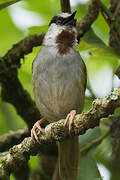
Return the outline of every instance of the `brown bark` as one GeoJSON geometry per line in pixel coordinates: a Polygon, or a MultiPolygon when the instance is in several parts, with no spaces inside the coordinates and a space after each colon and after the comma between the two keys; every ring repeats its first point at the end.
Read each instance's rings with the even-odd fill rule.
{"type": "Polygon", "coordinates": [[[115,91],[110,94],[110,95],[103,98],[96,99],[93,103],[92,107],[88,112],[77,115],[76,116],[70,133],[68,127],[64,127],[64,120],[61,120],[57,122],[49,124],[45,129],[45,134],[41,135],[38,131],[39,143],[35,141],[30,137],[24,139],[21,144],[15,146],[9,150],[8,154],[3,156],[4,157],[0,157],[0,166],[1,172],[0,176],[1,180],[4,176],[2,175],[8,174],[8,175],[12,172],[18,172],[19,169],[23,169],[26,163],[28,162],[30,155],[36,155],[39,151],[41,146],[45,145],[50,144],[56,141],[62,141],[66,138],[70,136],[73,136],[83,134],[90,128],[93,128],[99,125],[99,122],[101,118],[106,117],[111,114],[113,114],[114,110],[118,107],[120,107],[120,88],[117,88],[119,89],[115,91]]]}
{"type": "Polygon", "coordinates": [[[110,37],[109,42],[110,46],[117,48],[119,48],[120,46],[120,36],[116,30],[119,28],[120,24],[120,0],[110,0],[110,10],[112,15],[112,19],[113,23],[119,24],[116,26],[119,27],[115,29],[111,23],[110,32],[110,37]]]}
{"type": "Polygon", "coordinates": [[[61,6],[61,10],[62,12],[66,12],[71,13],[70,0],[60,0],[61,6]]]}

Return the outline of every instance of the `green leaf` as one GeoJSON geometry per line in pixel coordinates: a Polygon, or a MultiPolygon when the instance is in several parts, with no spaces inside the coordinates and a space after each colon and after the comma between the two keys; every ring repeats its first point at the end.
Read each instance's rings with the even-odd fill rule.
{"type": "Polygon", "coordinates": [[[88,97],[86,97],[85,100],[84,111],[88,111],[90,108],[92,104],[93,100],[92,98],[88,97]]]}
{"type": "Polygon", "coordinates": [[[88,153],[81,157],[80,158],[80,164],[79,171],[78,180],[89,180],[87,179],[92,180],[102,180],[102,178],[100,174],[95,160],[91,149],[88,153]]]}
{"type": "Polygon", "coordinates": [[[86,32],[82,39],[84,41],[88,43],[89,44],[97,44],[104,45],[104,43],[95,33],[91,27],[88,32],[86,32]]]}
{"type": "Polygon", "coordinates": [[[99,12],[99,16],[98,17],[92,26],[93,29],[99,38],[103,41],[104,41],[105,44],[108,44],[109,38],[109,26],[108,25],[101,14],[99,12]]]}
{"type": "MultiPolygon", "coordinates": [[[[98,147],[96,152],[95,157],[98,163],[102,164],[108,168],[109,169],[110,158],[112,154],[112,148],[111,139],[108,135],[101,143],[98,147]]],[[[109,131],[109,129],[111,125],[110,119],[108,118],[102,118],[100,122],[100,126],[102,134],[104,134],[109,131]]]]}
{"type": "Polygon", "coordinates": [[[93,91],[95,95],[100,97],[103,96],[111,90],[112,86],[113,74],[116,70],[120,63],[120,57],[118,53],[112,48],[105,45],[97,44],[90,44],[84,41],[81,41],[78,47],[78,49],[85,63],[87,68],[87,72],[89,81],[89,85],[93,91]],[[103,81],[104,81],[104,85],[103,86],[103,81]],[[105,78],[104,77],[105,75],[105,78]],[[104,80],[105,79],[105,82],[104,80]]]}
{"type": "Polygon", "coordinates": [[[36,156],[30,156],[29,164],[32,170],[32,171],[36,169],[37,169],[37,168],[39,165],[38,161],[38,157],[36,156]]]}
{"type": "Polygon", "coordinates": [[[95,157],[99,164],[100,163],[105,165],[105,166],[109,168],[109,164],[111,155],[112,153],[112,149],[110,139],[109,137],[105,139],[100,145],[97,150],[95,157]]]}
{"type": "MultiPolygon", "coordinates": [[[[89,150],[84,153],[81,153],[80,158],[80,162],[78,176],[78,180],[102,180],[102,178],[97,167],[96,161],[94,156],[95,154],[97,145],[93,147],[89,150]]],[[[79,136],[80,145],[80,149],[81,148],[85,146],[93,140],[97,138],[101,135],[100,128],[94,128],[93,130],[89,129],[86,133],[86,134],[79,136]]]]}
{"type": "Polygon", "coordinates": [[[116,116],[120,116],[120,107],[119,107],[115,109],[114,113],[116,116]]]}
{"type": "Polygon", "coordinates": [[[96,72],[105,66],[111,67],[113,70],[114,72],[118,66],[120,62],[118,60],[120,59],[120,55],[117,53],[116,53],[115,49],[114,49],[110,47],[106,47],[108,46],[104,45],[97,43],[98,44],[93,43],[91,44],[84,41],[83,42],[82,40],[78,46],[78,50],[80,51],[81,55],[87,66],[87,71],[88,69],[89,74],[91,74],[95,75],[96,72]]]}

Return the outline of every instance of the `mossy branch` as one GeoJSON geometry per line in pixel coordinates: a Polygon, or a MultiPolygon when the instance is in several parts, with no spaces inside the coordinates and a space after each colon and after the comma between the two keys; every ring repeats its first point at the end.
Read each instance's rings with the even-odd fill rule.
{"type": "Polygon", "coordinates": [[[42,34],[35,34],[27,37],[16,44],[14,44],[12,48],[7,52],[3,58],[3,59],[8,66],[9,67],[13,66],[14,65],[18,65],[19,68],[20,66],[20,59],[23,58],[24,58],[24,56],[32,52],[33,47],[40,46],[42,43],[45,33],[40,33],[42,34]]]}
{"type": "Polygon", "coordinates": [[[31,98],[29,94],[23,87],[18,78],[18,75],[17,70],[20,66],[21,64],[20,60],[22,57],[23,59],[25,55],[31,52],[32,52],[33,47],[42,45],[41,44],[44,36],[44,33],[43,33],[39,35],[32,35],[22,40],[18,43],[14,45],[12,49],[10,49],[4,57],[0,58],[0,83],[2,86],[2,90],[1,94],[2,96],[2,100],[7,102],[13,105],[15,108],[17,112],[24,120],[28,126],[30,129],[36,121],[41,117],[39,112],[35,106],[35,104],[31,98]]]}
{"type": "Polygon", "coordinates": [[[23,128],[25,129],[20,129],[16,131],[9,131],[9,132],[5,134],[0,136],[0,152],[2,152],[6,151],[16,144],[20,143],[23,139],[29,135],[28,130],[27,128],[23,128]]]}
{"type": "Polygon", "coordinates": [[[76,115],[75,118],[74,123],[70,133],[67,127],[64,127],[64,120],[61,120],[57,122],[49,124],[45,129],[45,134],[40,135],[38,130],[39,144],[30,137],[24,139],[20,144],[15,146],[9,150],[8,154],[2,157],[1,155],[0,159],[0,163],[1,171],[0,178],[2,179],[4,174],[8,174],[9,175],[13,170],[13,168],[15,173],[16,168],[23,168],[24,164],[29,160],[30,155],[36,155],[39,151],[40,147],[45,144],[50,144],[56,141],[62,141],[66,138],[70,136],[80,135],[85,133],[89,128],[93,128],[99,125],[100,119],[109,116],[109,115],[114,113],[114,110],[118,107],[120,107],[120,88],[118,88],[118,89],[114,91],[109,95],[104,98],[100,98],[95,100],[93,103],[92,107],[88,112],[76,115]]]}

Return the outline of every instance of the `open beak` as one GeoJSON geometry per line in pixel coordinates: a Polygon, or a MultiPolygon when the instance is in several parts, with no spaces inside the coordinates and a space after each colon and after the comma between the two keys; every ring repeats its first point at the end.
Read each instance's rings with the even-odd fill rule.
{"type": "Polygon", "coordinates": [[[64,20],[63,25],[70,26],[76,26],[76,22],[75,15],[77,11],[74,11],[71,16],[70,16],[64,20]]]}

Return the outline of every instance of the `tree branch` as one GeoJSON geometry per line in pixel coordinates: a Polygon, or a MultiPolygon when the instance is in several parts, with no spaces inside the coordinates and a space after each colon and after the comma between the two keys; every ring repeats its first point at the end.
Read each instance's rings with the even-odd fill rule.
{"type": "Polygon", "coordinates": [[[0,5],[0,10],[1,10],[9,6],[18,2],[23,1],[21,0],[10,0],[12,1],[5,2],[1,4],[0,5]]]}
{"type": "MultiPolygon", "coordinates": [[[[88,31],[90,27],[96,19],[99,13],[99,4],[100,0],[92,0],[92,1],[89,6],[88,9],[88,11],[84,17],[83,20],[77,23],[78,38],[78,42],[79,42],[81,37],[88,31]]],[[[70,2],[69,0],[61,0],[61,10],[62,12],[66,12],[71,13],[70,2]]]]}
{"type": "Polygon", "coordinates": [[[26,127],[25,129],[21,129],[16,131],[11,131],[1,136],[0,137],[0,152],[6,151],[16,144],[19,144],[23,139],[29,135],[28,130],[26,127]]]}
{"type": "MultiPolygon", "coordinates": [[[[118,2],[116,9],[115,8],[115,13],[114,15],[113,10],[115,7],[111,9],[112,11],[111,13],[110,9],[106,8],[104,4],[100,1],[100,6],[101,12],[105,20],[109,26],[110,28],[110,45],[117,48],[120,47],[120,27],[119,20],[120,19],[116,18],[117,13],[119,18],[120,1],[117,1],[117,4],[118,2]],[[118,9],[118,13],[117,11],[118,9]]],[[[115,1],[115,5],[116,7],[116,3],[115,1]]]]}
{"type": "MultiPolygon", "coordinates": [[[[33,35],[26,38],[15,45],[13,47],[3,58],[0,58],[0,82],[2,86],[2,99],[7,102],[11,103],[16,109],[18,114],[22,117],[30,128],[31,128],[34,123],[40,118],[40,113],[36,108],[34,103],[27,92],[22,86],[17,76],[17,69],[21,66],[20,58],[24,58],[25,55],[31,52],[33,47],[41,45],[44,35],[45,34],[39,35],[33,35]]],[[[9,175],[12,171],[15,175],[19,169],[23,169],[25,168],[30,155],[34,155],[38,153],[43,145],[54,142],[57,140],[62,140],[69,136],[69,130],[63,126],[64,120],[60,121],[52,124],[46,127],[46,134],[40,137],[40,145],[32,140],[30,137],[25,139],[21,144],[17,145],[10,149],[7,155],[0,157],[0,179],[9,179],[9,175]]],[[[81,115],[77,115],[75,123],[70,135],[74,135],[83,134],[87,129],[92,128],[98,125],[100,116],[95,120],[92,116],[88,118],[92,118],[89,124],[86,117],[90,115],[95,113],[91,109],[87,116],[86,112],[81,115]]],[[[78,27],[80,38],[88,30],[90,26],[96,18],[98,7],[93,3],[97,4],[96,0],[92,0],[91,7],[88,8],[88,12],[78,27]],[[92,13],[95,15],[93,19],[92,13]],[[89,16],[89,20],[87,19],[89,16]]],[[[54,148],[51,148],[53,152],[54,148]]],[[[68,12],[71,10],[67,10],[68,12]]],[[[49,151],[49,149],[46,150],[49,151]]]]}
{"type": "Polygon", "coordinates": [[[28,160],[30,155],[36,155],[39,151],[41,145],[46,144],[50,144],[56,141],[61,141],[70,136],[79,135],[84,134],[89,128],[93,128],[99,125],[99,123],[100,119],[108,116],[111,114],[113,114],[114,110],[118,107],[120,107],[120,88],[118,88],[118,89],[114,91],[109,95],[104,98],[100,98],[95,100],[93,103],[92,107],[88,112],[76,115],[73,126],[72,127],[71,132],[69,132],[68,128],[64,126],[64,120],[61,120],[57,122],[49,124],[45,129],[45,134],[40,135],[38,130],[39,144],[30,137],[24,139],[21,144],[17,145],[10,149],[8,154],[0,158],[0,166],[2,170],[2,172],[0,176],[0,178],[2,178],[4,174],[11,174],[9,173],[13,171],[13,168],[15,172],[17,166],[17,170],[23,166],[28,160]]]}
{"type": "Polygon", "coordinates": [[[61,10],[62,12],[66,12],[71,13],[70,0],[60,0],[61,6],[61,10]]]}
{"type": "Polygon", "coordinates": [[[20,64],[20,60],[22,57],[23,59],[25,55],[31,53],[33,48],[33,47],[40,46],[42,43],[45,33],[43,33],[39,35],[37,34],[32,35],[28,37],[27,37],[16,44],[13,45],[12,49],[10,49],[7,53],[3,58],[3,59],[7,65],[11,65],[11,67],[14,63],[14,65],[18,65],[19,68],[20,64]]]}
{"type": "Polygon", "coordinates": [[[43,33],[39,35],[33,35],[26,38],[18,43],[14,45],[12,49],[8,51],[8,52],[4,57],[0,59],[0,82],[2,86],[2,91],[1,96],[2,94],[2,100],[12,104],[16,109],[17,113],[22,117],[27,124],[30,129],[36,121],[41,117],[40,114],[30,96],[27,91],[23,88],[17,76],[17,68],[20,67],[20,59],[25,57],[23,56],[31,52],[33,47],[38,46],[42,44],[43,36],[44,38],[44,33],[43,33]]]}
{"type": "Polygon", "coordinates": [[[16,109],[18,115],[20,115],[24,120],[27,124],[30,129],[36,121],[41,117],[39,112],[36,107],[35,104],[28,93],[22,86],[18,78],[17,77],[17,72],[14,70],[9,69],[6,74],[0,74],[0,81],[2,85],[2,89],[1,94],[2,100],[12,104],[16,109]]]}
{"type": "Polygon", "coordinates": [[[78,38],[78,42],[82,36],[88,31],[90,27],[96,19],[99,13],[99,0],[92,0],[88,8],[88,11],[84,17],[83,20],[77,23],[78,38]]]}
{"type": "MultiPolygon", "coordinates": [[[[0,82],[2,86],[2,100],[12,104],[16,109],[17,113],[21,116],[30,128],[31,128],[36,121],[41,117],[39,112],[35,106],[35,105],[27,91],[23,88],[17,76],[17,70],[20,66],[21,65],[20,60],[22,58],[27,54],[31,52],[33,47],[41,45],[44,37],[44,33],[43,33],[39,35],[32,35],[26,38],[18,43],[14,45],[12,49],[8,51],[8,52],[4,57],[0,59],[0,82]],[[14,90],[16,91],[14,94],[14,90]]],[[[91,4],[89,5],[88,12],[84,18],[82,22],[78,23],[77,27],[79,32],[78,34],[79,38],[88,30],[90,26],[98,15],[98,1],[100,0],[92,0],[91,4]]],[[[67,3],[70,1],[66,1],[67,3]]]]}
{"type": "MultiPolygon", "coordinates": [[[[1,91],[2,99],[2,100],[12,104],[15,108],[17,112],[23,119],[27,124],[29,128],[30,129],[31,129],[33,125],[37,120],[41,118],[40,112],[36,108],[35,104],[28,93],[22,86],[22,85],[19,80],[17,74],[17,70],[21,65],[21,63],[20,58],[24,58],[24,54],[25,55],[31,52],[33,47],[41,45],[44,36],[44,32],[40,35],[33,35],[26,38],[15,45],[14,45],[12,49],[8,51],[8,53],[2,58],[0,58],[0,83],[2,87],[1,91]]],[[[45,162],[41,162],[41,167],[44,166],[47,161],[49,155],[53,155],[56,159],[57,149],[54,143],[52,145],[46,148],[46,146],[42,145],[39,150],[40,152],[44,152],[42,156],[43,158],[44,156],[44,160],[41,158],[45,162]],[[43,155],[46,154],[46,156],[43,155]]],[[[18,163],[18,167],[22,167],[21,168],[23,170],[27,169],[26,170],[26,177],[28,174],[27,161],[24,161],[24,166],[18,163]]],[[[12,171],[16,177],[21,173],[20,168],[18,168],[19,170],[15,170],[14,172],[14,166],[12,170],[12,171]]],[[[4,180],[8,177],[3,172],[4,170],[2,170],[0,173],[3,173],[3,175],[2,174],[3,180],[4,180]]],[[[44,173],[42,168],[42,170],[40,170],[44,173]]],[[[1,167],[0,171],[3,167],[1,167]]],[[[1,148],[5,149],[4,147],[1,148]]],[[[43,175],[42,178],[43,180],[43,175]]]]}

